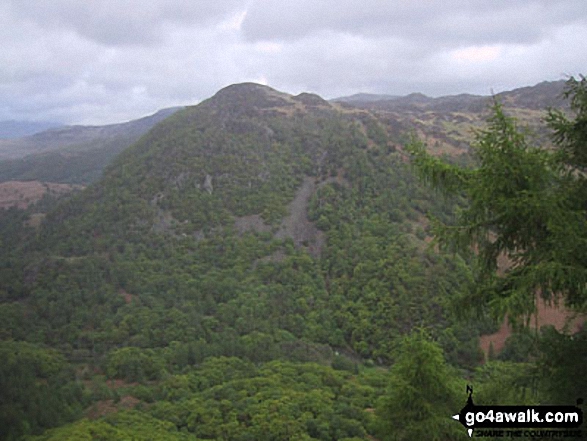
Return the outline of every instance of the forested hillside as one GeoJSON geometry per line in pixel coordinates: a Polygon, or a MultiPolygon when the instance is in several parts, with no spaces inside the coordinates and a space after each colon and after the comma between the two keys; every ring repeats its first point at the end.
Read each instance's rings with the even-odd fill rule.
{"type": "Polygon", "coordinates": [[[158,124],[109,164],[101,179],[49,211],[38,228],[26,222],[35,208],[1,211],[0,352],[4,361],[0,368],[0,438],[10,440],[114,439],[339,440],[410,437],[410,430],[396,427],[406,418],[416,418],[430,433],[437,431],[446,439],[460,439],[466,433],[449,419],[437,424],[439,413],[460,408],[465,378],[479,378],[480,398],[513,400],[525,395],[537,400],[524,350],[516,350],[524,364],[493,363],[483,366],[478,337],[497,328],[482,307],[477,316],[459,314],[457,300],[470,292],[474,274],[470,260],[430,247],[429,216],[448,223],[467,202],[459,195],[444,197],[417,180],[402,145],[409,136],[403,123],[396,125],[370,110],[327,102],[312,93],[292,96],[261,85],[247,83],[227,87],[199,105],[183,109],[158,124]],[[415,416],[393,404],[399,389],[413,392],[428,381],[444,382],[445,403],[415,416]],[[424,367],[413,374],[405,367],[416,364],[424,367]]]}

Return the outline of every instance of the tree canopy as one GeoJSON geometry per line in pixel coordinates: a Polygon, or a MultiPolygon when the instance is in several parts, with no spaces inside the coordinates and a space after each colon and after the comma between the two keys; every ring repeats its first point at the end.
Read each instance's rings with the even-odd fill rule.
{"type": "Polygon", "coordinates": [[[380,438],[387,440],[410,440],[417,439],[448,440],[465,439],[464,431],[448,417],[459,405],[459,388],[464,389],[464,385],[456,379],[444,359],[442,349],[435,343],[429,340],[423,332],[419,331],[403,339],[399,351],[398,359],[391,369],[390,374],[389,391],[381,400],[378,412],[380,419],[380,438]]]}
{"type": "Polygon", "coordinates": [[[448,225],[436,220],[434,229],[439,243],[449,249],[476,256],[477,270],[476,287],[467,298],[469,304],[485,308],[488,304],[499,317],[508,314],[510,318],[528,318],[535,310],[536,291],[554,304],[563,299],[566,306],[578,311],[586,311],[587,302],[587,80],[583,76],[568,80],[565,94],[569,101],[569,110],[550,110],[544,121],[552,132],[552,146],[534,147],[512,117],[508,116],[499,102],[494,102],[488,128],[478,132],[472,150],[478,164],[476,168],[467,168],[451,164],[427,153],[423,142],[416,140],[409,146],[416,168],[423,177],[445,193],[464,195],[468,203],[459,213],[454,224],[448,225]]]}

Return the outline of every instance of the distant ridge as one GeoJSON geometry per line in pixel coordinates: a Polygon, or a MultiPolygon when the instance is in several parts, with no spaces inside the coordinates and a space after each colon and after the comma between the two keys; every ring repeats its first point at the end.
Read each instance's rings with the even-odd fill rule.
{"type": "Polygon", "coordinates": [[[349,96],[345,96],[337,98],[330,100],[333,102],[344,102],[348,103],[363,102],[374,102],[378,101],[391,100],[395,99],[400,98],[400,96],[394,95],[380,94],[362,93],[358,93],[349,96]]]}
{"type": "MultiPolygon", "coordinates": [[[[458,94],[433,98],[420,93],[414,93],[404,96],[370,94],[366,93],[360,93],[349,96],[337,98],[331,101],[382,110],[396,110],[413,108],[415,106],[428,110],[467,111],[477,111],[481,108],[485,108],[489,95],[458,94]]],[[[550,106],[561,106],[565,104],[562,97],[565,81],[545,81],[538,84],[502,92],[494,95],[506,105],[512,105],[516,107],[535,109],[543,109],[550,106]]]]}
{"type": "Polygon", "coordinates": [[[55,127],[31,135],[9,140],[0,140],[0,159],[12,159],[21,158],[27,155],[76,146],[78,150],[91,141],[122,136],[141,134],[153,125],[177,111],[179,107],[160,110],[152,115],[127,122],[100,126],[87,126],[79,125],[55,127]]]}
{"type": "Polygon", "coordinates": [[[61,124],[56,122],[42,121],[27,121],[8,120],[4,121],[0,121],[0,139],[9,139],[18,138],[31,135],[46,130],[63,126],[61,124]]]}
{"type": "Polygon", "coordinates": [[[100,126],[61,126],[20,138],[0,140],[0,182],[15,180],[37,180],[49,182],[80,184],[90,183],[100,176],[103,168],[119,153],[136,141],[151,128],[180,109],[177,107],[161,110],[150,116],[123,123],[100,126]]]}
{"type": "MultiPolygon", "coordinates": [[[[417,128],[442,145],[441,151],[456,153],[465,151],[470,141],[471,128],[481,125],[491,101],[488,96],[466,94],[438,97],[430,97],[420,93],[399,96],[382,94],[360,93],[327,101],[315,94],[305,92],[295,96],[276,90],[268,86],[249,82],[226,86],[197,106],[202,112],[197,112],[200,122],[216,119],[226,122],[236,115],[252,117],[267,112],[282,116],[306,112],[311,109],[327,112],[337,109],[348,112],[367,111],[380,120],[389,130],[399,133],[417,128]]],[[[50,182],[85,184],[95,181],[113,158],[137,140],[159,122],[176,112],[178,108],[162,110],[151,116],[128,122],[103,126],[63,126],[43,131],[29,136],[13,139],[0,139],[0,182],[12,180],[38,180],[50,182]]],[[[546,140],[546,134],[539,123],[543,110],[549,107],[564,108],[566,104],[562,97],[565,81],[546,81],[535,85],[502,92],[495,97],[546,140]]],[[[250,120],[245,123],[240,121],[239,134],[253,129],[254,124],[250,120]]]]}

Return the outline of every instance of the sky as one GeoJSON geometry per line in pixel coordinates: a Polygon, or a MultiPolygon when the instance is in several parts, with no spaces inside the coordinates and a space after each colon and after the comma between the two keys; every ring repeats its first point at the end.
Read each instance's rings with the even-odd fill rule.
{"type": "Polygon", "coordinates": [[[147,0],[0,0],[0,120],[46,120],[69,124],[107,124],[138,118],[166,107],[197,104],[229,84],[254,81],[288,93],[313,92],[327,99],[361,92],[396,95],[418,92],[433,96],[469,93],[484,95],[547,81],[565,79],[570,75],[587,74],[587,1],[581,0],[147,0]]]}

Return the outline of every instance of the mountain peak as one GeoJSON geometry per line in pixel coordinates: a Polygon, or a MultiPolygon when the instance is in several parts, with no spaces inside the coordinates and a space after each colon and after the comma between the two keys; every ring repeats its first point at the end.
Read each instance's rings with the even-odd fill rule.
{"type": "Polygon", "coordinates": [[[257,112],[272,111],[276,110],[287,113],[295,111],[308,112],[332,107],[329,103],[321,97],[315,94],[303,92],[296,96],[276,90],[268,86],[255,83],[248,82],[230,85],[222,89],[209,99],[202,102],[198,107],[203,110],[218,114],[229,115],[256,114],[257,112]]]}
{"type": "Polygon", "coordinates": [[[290,97],[289,95],[275,90],[268,86],[250,82],[230,85],[222,89],[209,99],[203,102],[208,106],[216,108],[239,110],[245,110],[253,108],[265,108],[283,106],[289,101],[290,97]]]}
{"type": "Polygon", "coordinates": [[[245,82],[239,83],[232,84],[221,89],[214,95],[229,93],[235,93],[258,92],[271,93],[269,92],[280,93],[274,89],[269,86],[257,83],[251,82],[245,82]]]}
{"type": "Polygon", "coordinates": [[[301,103],[305,105],[314,106],[329,106],[329,103],[317,94],[308,93],[304,92],[292,98],[296,101],[301,103]]]}

